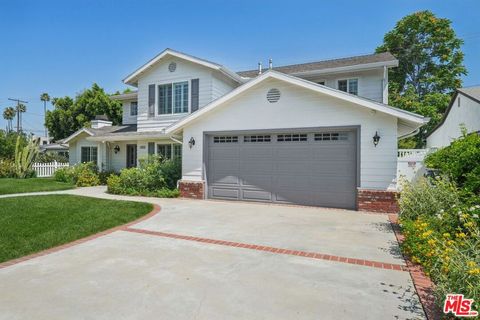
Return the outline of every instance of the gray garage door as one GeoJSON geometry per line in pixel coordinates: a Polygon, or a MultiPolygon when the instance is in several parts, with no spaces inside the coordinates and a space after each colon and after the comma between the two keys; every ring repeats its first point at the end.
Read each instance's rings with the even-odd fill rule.
{"type": "Polygon", "coordinates": [[[344,208],[355,208],[356,196],[356,131],[321,131],[313,132],[234,134],[208,135],[207,172],[208,198],[245,200],[300,204],[344,208]]]}

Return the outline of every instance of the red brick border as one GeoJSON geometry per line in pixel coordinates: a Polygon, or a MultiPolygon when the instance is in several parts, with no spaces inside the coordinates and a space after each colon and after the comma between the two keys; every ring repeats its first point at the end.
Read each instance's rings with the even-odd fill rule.
{"type": "Polygon", "coordinates": [[[61,245],[32,254],[0,263],[0,269],[25,261],[52,253],[57,252],[94,239],[107,235],[116,231],[128,229],[127,228],[132,225],[138,223],[151,217],[160,212],[161,207],[153,203],[153,209],[149,213],[135,220],[119,226],[114,227],[86,237],[61,245]]]}
{"type": "MultiPolygon", "coordinates": [[[[433,293],[434,289],[434,284],[429,277],[425,274],[420,266],[413,263],[407,256],[403,255],[404,259],[405,260],[417,293],[426,315],[429,320],[441,319],[442,317],[441,311],[435,303],[435,298],[433,293]]],[[[401,232],[398,222],[398,215],[394,214],[388,214],[389,220],[393,229],[399,245],[405,240],[404,236],[401,232]]]]}
{"type": "Polygon", "coordinates": [[[256,250],[280,254],[300,256],[309,258],[325,260],[345,263],[377,268],[390,270],[403,271],[408,271],[407,267],[403,265],[387,263],[369,260],[352,258],[325,254],[320,253],[286,249],[243,243],[221,240],[190,236],[154,231],[135,228],[125,228],[124,231],[169,238],[205,243],[256,250]]]}
{"type": "Polygon", "coordinates": [[[193,199],[203,199],[206,197],[204,196],[205,182],[203,181],[194,181],[180,180],[178,183],[178,187],[180,194],[181,197],[193,199]]]}
{"type": "Polygon", "coordinates": [[[395,191],[381,190],[365,189],[357,188],[357,209],[360,211],[366,211],[382,213],[398,213],[399,210],[397,198],[399,193],[395,191]]]}

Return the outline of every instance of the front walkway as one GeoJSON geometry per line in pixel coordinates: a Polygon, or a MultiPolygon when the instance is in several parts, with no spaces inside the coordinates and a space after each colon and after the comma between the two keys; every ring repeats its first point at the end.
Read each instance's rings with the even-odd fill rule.
{"type": "Polygon", "coordinates": [[[400,319],[425,318],[408,272],[404,271],[395,238],[386,216],[366,214],[351,211],[235,202],[207,201],[114,196],[104,193],[104,186],[55,192],[98,197],[152,202],[161,205],[162,209],[159,214],[130,227],[58,252],[0,269],[0,290],[7,293],[0,298],[0,319],[62,318],[77,319],[87,318],[158,319],[348,319],[400,319]]]}

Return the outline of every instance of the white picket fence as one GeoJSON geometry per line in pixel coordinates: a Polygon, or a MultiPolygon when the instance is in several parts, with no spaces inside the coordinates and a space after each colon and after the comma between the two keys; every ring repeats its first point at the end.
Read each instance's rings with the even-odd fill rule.
{"type": "Polygon", "coordinates": [[[397,183],[404,179],[408,181],[414,181],[420,177],[426,172],[425,167],[423,162],[425,157],[430,151],[427,149],[398,149],[397,168],[397,183]]]}
{"type": "Polygon", "coordinates": [[[54,162],[48,163],[34,163],[32,168],[35,170],[37,177],[52,177],[56,170],[57,170],[61,168],[68,167],[70,163],[62,163],[55,161],[54,162]]]}

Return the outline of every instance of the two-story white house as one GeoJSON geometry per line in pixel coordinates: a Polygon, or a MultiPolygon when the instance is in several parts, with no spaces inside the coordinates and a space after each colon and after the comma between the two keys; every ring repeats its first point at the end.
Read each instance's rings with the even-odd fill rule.
{"type": "Polygon", "coordinates": [[[221,65],[169,49],[167,49],[123,79],[124,83],[137,88],[136,92],[114,96],[123,103],[123,125],[114,127],[107,119],[97,118],[90,127],[79,130],[64,141],[69,143],[71,164],[94,160],[102,170],[116,170],[137,165],[138,159],[153,154],[182,159],[182,180],[178,182],[181,195],[187,197],[288,203],[378,211],[395,211],[395,184],[397,165],[397,139],[412,133],[428,120],[421,116],[388,106],[388,69],[398,66],[398,61],[390,53],[385,53],[277,67],[259,68],[251,71],[234,72],[221,65]]]}

